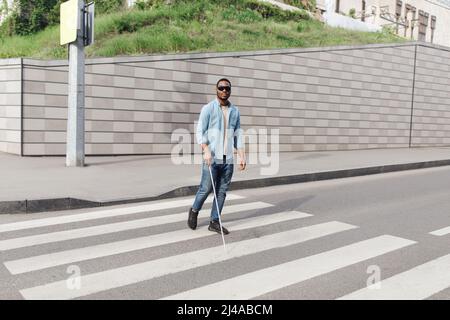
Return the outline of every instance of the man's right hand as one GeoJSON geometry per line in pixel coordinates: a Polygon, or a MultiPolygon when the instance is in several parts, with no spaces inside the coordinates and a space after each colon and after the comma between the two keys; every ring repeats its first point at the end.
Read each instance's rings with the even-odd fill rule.
{"type": "Polygon", "coordinates": [[[211,165],[212,159],[211,152],[210,154],[209,150],[205,150],[203,156],[204,162],[209,166],[211,165]]]}

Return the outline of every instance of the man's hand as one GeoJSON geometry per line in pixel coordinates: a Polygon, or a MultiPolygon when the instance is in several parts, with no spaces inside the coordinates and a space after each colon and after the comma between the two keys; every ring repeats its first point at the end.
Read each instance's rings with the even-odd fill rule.
{"type": "Polygon", "coordinates": [[[246,159],[244,149],[238,149],[239,161],[239,170],[244,171],[246,167],[246,159]]]}
{"type": "Polygon", "coordinates": [[[241,171],[245,170],[246,166],[246,159],[244,158],[240,158],[239,165],[239,170],[241,170],[241,171]]]}
{"type": "Polygon", "coordinates": [[[204,162],[209,166],[210,166],[212,161],[212,157],[210,152],[208,148],[206,148],[204,149],[203,158],[204,162]]]}

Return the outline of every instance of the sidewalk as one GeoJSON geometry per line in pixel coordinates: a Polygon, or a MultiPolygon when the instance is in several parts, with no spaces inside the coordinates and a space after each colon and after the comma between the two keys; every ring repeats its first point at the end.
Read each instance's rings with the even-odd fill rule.
{"type": "MultiPolygon", "coordinates": [[[[86,157],[86,168],[65,168],[65,157],[21,157],[0,152],[0,213],[33,212],[100,206],[131,202],[148,201],[195,194],[200,180],[200,165],[173,165],[170,156],[134,156],[86,157]]],[[[261,165],[249,165],[247,170],[243,172],[235,169],[231,190],[337,178],[446,165],[450,165],[450,147],[430,148],[376,149],[366,150],[280,153],[280,167],[277,174],[267,176],[261,175],[261,165]]]]}

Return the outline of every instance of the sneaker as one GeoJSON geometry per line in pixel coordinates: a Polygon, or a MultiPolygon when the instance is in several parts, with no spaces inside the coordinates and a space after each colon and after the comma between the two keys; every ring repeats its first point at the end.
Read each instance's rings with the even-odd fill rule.
{"type": "Polygon", "coordinates": [[[197,223],[198,211],[196,212],[192,209],[194,208],[190,208],[188,218],[188,222],[187,222],[190,229],[195,230],[197,227],[197,223]]]}
{"type": "MultiPolygon", "coordinates": [[[[218,233],[221,234],[220,225],[219,220],[214,220],[210,222],[208,229],[209,231],[213,231],[218,233]]],[[[222,226],[222,230],[224,235],[230,234],[229,233],[229,232],[226,228],[222,226]]]]}

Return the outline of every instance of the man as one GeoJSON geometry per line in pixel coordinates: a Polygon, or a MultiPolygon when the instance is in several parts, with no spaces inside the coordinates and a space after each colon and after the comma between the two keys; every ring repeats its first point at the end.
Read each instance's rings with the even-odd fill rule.
{"type": "MultiPolygon", "coordinates": [[[[200,143],[203,153],[203,159],[201,179],[200,185],[193,204],[189,211],[188,221],[188,225],[191,229],[195,230],[197,226],[197,220],[198,214],[208,196],[213,189],[209,169],[210,166],[216,189],[219,212],[217,212],[217,207],[215,199],[212,207],[208,230],[219,233],[221,233],[219,219],[224,203],[227,191],[231,182],[233,171],[233,147],[237,149],[239,156],[239,170],[245,170],[246,166],[245,154],[243,144],[242,130],[240,128],[240,114],[238,109],[228,100],[231,94],[231,82],[227,79],[220,79],[216,85],[216,92],[217,98],[202,108],[200,115],[196,133],[198,145],[200,143]]],[[[222,226],[223,235],[230,233],[226,228],[222,226]]]]}

